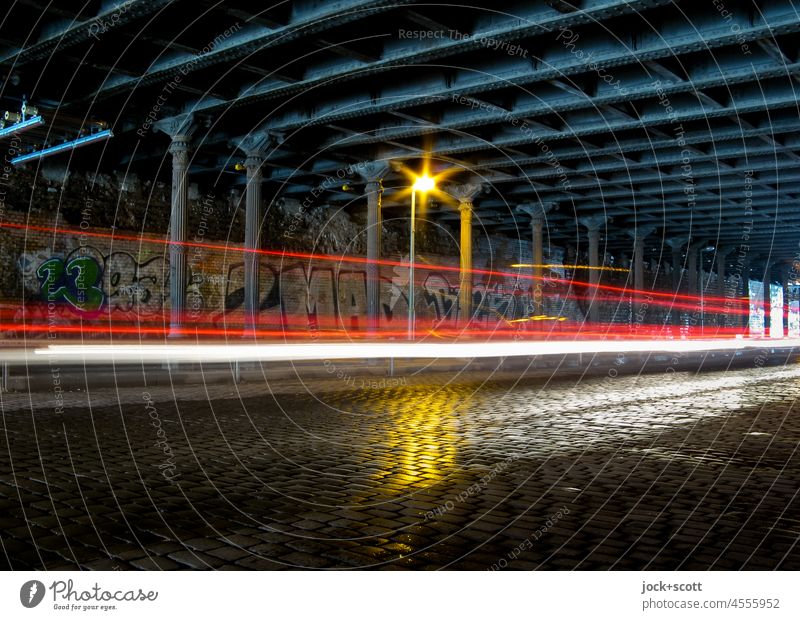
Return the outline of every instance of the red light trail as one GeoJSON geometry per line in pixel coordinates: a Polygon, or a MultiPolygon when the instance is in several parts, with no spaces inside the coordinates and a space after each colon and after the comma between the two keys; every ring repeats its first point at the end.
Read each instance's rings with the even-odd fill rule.
{"type": "MultiPolygon", "coordinates": [[[[164,246],[177,246],[235,253],[253,253],[265,256],[355,264],[375,264],[384,266],[408,268],[408,264],[400,261],[382,259],[373,261],[363,257],[339,256],[309,253],[258,249],[251,249],[223,244],[202,243],[189,241],[183,242],[174,242],[167,239],[158,239],[141,236],[70,229],[66,228],[37,226],[3,222],[0,227],[4,228],[88,237],[156,244],[164,246]]],[[[689,295],[643,289],[639,290],[627,287],[591,283],[573,279],[544,277],[538,278],[531,275],[492,270],[472,269],[469,273],[513,280],[537,280],[576,286],[636,296],[643,299],[654,297],[665,299],[713,302],[719,302],[729,305],[747,305],[748,301],[735,298],[689,295]]],[[[415,263],[415,269],[422,270],[461,273],[461,267],[415,263]]]]}

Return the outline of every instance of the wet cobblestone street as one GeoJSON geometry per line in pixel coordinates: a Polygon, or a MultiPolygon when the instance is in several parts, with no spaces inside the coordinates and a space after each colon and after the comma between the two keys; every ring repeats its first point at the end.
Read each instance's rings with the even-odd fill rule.
{"type": "Polygon", "coordinates": [[[800,505],[800,420],[793,406],[800,391],[800,368],[794,366],[699,374],[664,374],[516,385],[505,383],[432,385],[329,392],[322,381],[290,393],[271,394],[266,384],[111,390],[66,394],[64,414],[54,412],[53,395],[3,394],[0,470],[0,525],[3,568],[92,569],[269,568],[656,569],[799,569],[800,505]]]}

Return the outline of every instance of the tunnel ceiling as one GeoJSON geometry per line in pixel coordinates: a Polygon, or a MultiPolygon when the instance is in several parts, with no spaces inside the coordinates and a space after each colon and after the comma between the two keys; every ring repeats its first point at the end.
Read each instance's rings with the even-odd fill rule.
{"type": "MultiPolygon", "coordinates": [[[[529,221],[515,209],[522,202],[554,203],[546,227],[552,241],[575,239],[586,232],[576,221],[584,216],[603,215],[612,218],[603,234],[609,249],[630,247],[630,232],[653,226],[648,252],[661,251],[664,240],[690,237],[722,247],[748,244],[751,252],[776,259],[794,258],[800,236],[800,120],[797,103],[800,17],[792,1],[557,0],[483,3],[482,7],[381,0],[299,1],[264,5],[240,0],[135,0],[124,2],[16,0],[0,28],[3,105],[12,110],[24,96],[55,124],[102,119],[114,128],[113,140],[76,153],[73,166],[85,160],[100,168],[163,175],[168,173],[167,136],[154,130],[148,120],[194,114],[192,180],[230,185],[243,184],[243,153],[234,146],[247,135],[269,136],[265,168],[266,194],[346,206],[362,200],[362,179],[346,173],[365,161],[390,158],[415,169],[428,152],[435,171],[447,171],[456,183],[479,177],[488,187],[475,201],[480,226],[490,231],[526,237],[529,221]]],[[[407,209],[399,190],[408,180],[394,170],[385,177],[384,209],[407,209]]],[[[455,223],[460,215],[450,204],[434,202],[430,217],[455,223]]]]}

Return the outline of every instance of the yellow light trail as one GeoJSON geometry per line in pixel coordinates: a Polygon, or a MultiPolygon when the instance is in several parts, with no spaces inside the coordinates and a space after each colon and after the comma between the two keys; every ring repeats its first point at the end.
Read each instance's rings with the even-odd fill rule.
{"type": "Polygon", "coordinates": [[[631,271],[629,269],[603,266],[604,267],[595,267],[587,265],[575,265],[553,264],[511,264],[510,268],[532,268],[536,267],[541,268],[549,268],[580,269],[604,271],[627,272],[631,271]]]}
{"type": "Polygon", "coordinates": [[[529,317],[510,320],[506,321],[508,323],[517,323],[533,321],[567,321],[566,317],[551,316],[543,315],[538,315],[529,317]]]}

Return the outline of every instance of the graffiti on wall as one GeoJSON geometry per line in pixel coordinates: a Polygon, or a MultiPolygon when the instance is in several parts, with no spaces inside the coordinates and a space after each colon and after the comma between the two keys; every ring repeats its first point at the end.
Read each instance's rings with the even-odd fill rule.
{"type": "Polygon", "coordinates": [[[85,316],[104,311],[129,313],[144,316],[160,313],[167,306],[169,273],[167,261],[163,255],[158,255],[139,263],[132,253],[117,251],[105,254],[93,246],[83,246],[61,256],[49,249],[23,253],[17,263],[25,290],[33,296],[45,302],[58,304],[75,314],[85,316]]]}
{"type": "MultiPolygon", "coordinates": [[[[346,327],[357,328],[366,315],[366,275],[364,271],[342,269],[337,271],[330,267],[307,266],[301,263],[285,267],[280,271],[268,263],[262,262],[259,267],[259,310],[262,323],[284,323],[299,319],[311,326],[321,326],[334,316],[346,327]]],[[[244,263],[229,265],[225,285],[223,312],[228,313],[240,310],[244,302],[244,263]]]]}
{"type": "MultiPolygon", "coordinates": [[[[49,249],[22,254],[17,264],[26,290],[41,300],[60,304],[73,314],[85,316],[102,311],[129,315],[133,318],[159,315],[169,308],[169,257],[163,254],[151,255],[144,259],[124,250],[105,253],[94,247],[83,246],[60,256],[49,249]]],[[[262,260],[259,266],[259,314],[262,325],[295,324],[300,327],[358,329],[366,326],[367,275],[365,270],[301,263],[277,266],[262,260]]],[[[231,315],[242,312],[244,301],[244,263],[195,262],[188,265],[187,308],[189,315],[216,323],[228,321],[231,315]]],[[[500,280],[493,282],[479,282],[473,285],[473,310],[475,319],[488,325],[532,316],[533,306],[530,285],[527,281],[500,280]]],[[[458,283],[451,282],[456,274],[432,271],[424,273],[418,289],[416,313],[419,321],[429,321],[432,326],[460,318],[458,283]]],[[[384,325],[404,325],[408,315],[408,268],[400,264],[381,276],[381,306],[384,325]]],[[[566,311],[580,316],[579,308],[567,309],[554,292],[549,301],[557,314],[566,311]]]]}
{"type": "MultiPolygon", "coordinates": [[[[259,306],[262,322],[273,323],[286,322],[298,318],[310,325],[319,325],[321,317],[338,317],[339,325],[356,328],[366,315],[366,272],[362,270],[341,270],[304,264],[294,264],[279,270],[265,262],[259,267],[259,306]]],[[[489,323],[526,317],[533,311],[531,292],[518,285],[502,283],[477,283],[473,288],[473,306],[477,320],[489,323]]],[[[451,283],[445,274],[435,271],[424,275],[417,305],[417,316],[422,320],[428,319],[434,323],[459,319],[459,286],[451,283]]],[[[381,304],[384,322],[404,324],[408,314],[408,277],[406,268],[395,267],[395,278],[381,277],[381,304]]],[[[224,312],[229,313],[240,310],[244,301],[244,268],[242,263],[229,266],[224,297],[224,312]]]]}
{"type": "Polygon", "coordinates": [[[92,256],[77,256],[67,260],[56,257],[50,258],[41,263],[36,270],[36,274],[39,280],[42,299],[50,303],[64,303],[77,314],[90,315],[98,312],[102,307],[106,297],[100,286],[102,275],[102,268],[92,256]]]}
{"type": "Polygon", "coordinates": [[[103,280],[103,287],[108,297],[108,311],[133,312],[140,315],[151,315],[160,313],[167,305],[169,285],[169,271],[167,259],[161,254],[140,263],[132,254],[120,250],[104,257],[103,280]]]}

